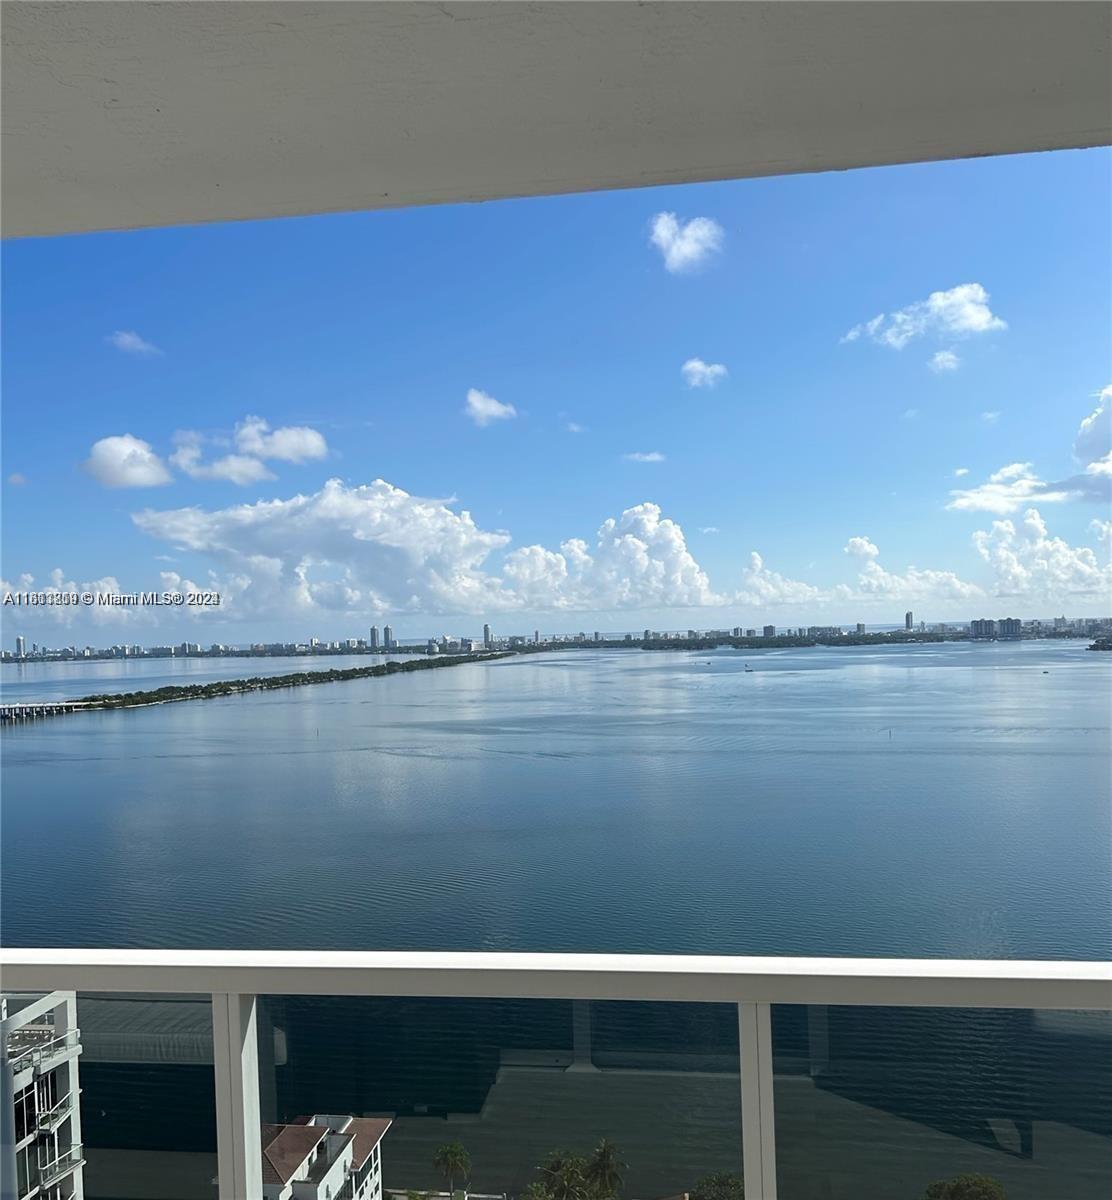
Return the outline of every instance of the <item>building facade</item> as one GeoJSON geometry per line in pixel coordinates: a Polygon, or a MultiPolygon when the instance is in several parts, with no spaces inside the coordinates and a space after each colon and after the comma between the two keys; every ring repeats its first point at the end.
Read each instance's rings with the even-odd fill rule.
{"type": "Polygon", "coordinates": [[[297,1118],[289,1124],[264,1124],[261,1131],[263,1192],[265,1200],[382,1200],[381,1140],[392,1123],[389,1118],[358,1118],[345,1115],[316,1114],[297,1118]]]}
{"type": "Polygon", "coordinates": [[[0,1194],[17,1200],[84,1200],[78,1073],[80,1046],[75,992],[54,992],[46,994],[7,994],[0,999],[0,1194]]]}

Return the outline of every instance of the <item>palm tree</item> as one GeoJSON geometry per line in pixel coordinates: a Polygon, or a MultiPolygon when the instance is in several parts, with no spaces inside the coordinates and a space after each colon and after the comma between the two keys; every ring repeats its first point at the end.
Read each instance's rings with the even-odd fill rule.
{"type": "Polygon", "coordinates": [[[448,1182],[449,1192],[454,1194],[456,1178],[466,1182],[471,1170],[471,1162],[469,1154],[461,1142],[455,1141],[443,1145],[436,1150],[433,1160],[435,1166],[448,1182]]]}
{"type": "Polygon", "coordinates": [[[588,1164],[582,1157],[562,1151],[553,1151],[547,1156],[540,1169],[544,1184],[554,1200],[584,1200],[587,1189],[586,1173],[588,1164]]]}
{"type": "Polygon", "coordinates": [[[596,1148],[587,1166],[585,1173],[586,1179],[598,1197],[616,1197],[621,1187],[623,1163],[619,1160],[617,1147],[604,1137],[596,1148]]]}

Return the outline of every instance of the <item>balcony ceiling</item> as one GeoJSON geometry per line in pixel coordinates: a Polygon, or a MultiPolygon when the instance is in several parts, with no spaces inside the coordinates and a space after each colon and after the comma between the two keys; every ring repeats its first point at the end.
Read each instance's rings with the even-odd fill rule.
{"type": "Polygon", "coordinates": [[[1112,138],[1108,4],[1083,2],[610,3],[71,3],[7,2],[3,4],[3,223],[6,236],[21,236],[437,203],[848,168],[870,165],[1107,144],[1112,138]]]}

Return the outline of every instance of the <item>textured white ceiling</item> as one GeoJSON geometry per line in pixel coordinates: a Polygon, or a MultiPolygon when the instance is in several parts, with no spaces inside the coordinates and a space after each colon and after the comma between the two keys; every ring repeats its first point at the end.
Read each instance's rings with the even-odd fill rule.
{"type": "Polygon", "coordinates": [[[1108,4],[1080,2],[604,3],[7,2],[3,4],[3,231],[14,236],[386,207],[806,171],[1108,143],[1112,138],[1108,4]]]}

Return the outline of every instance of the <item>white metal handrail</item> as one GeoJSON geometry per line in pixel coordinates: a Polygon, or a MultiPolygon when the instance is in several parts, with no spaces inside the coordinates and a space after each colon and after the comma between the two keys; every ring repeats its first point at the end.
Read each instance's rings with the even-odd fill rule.
{"type": "Polygon", "coordinates": [[[738,1009],[743,1166],[746,1200],[777,1200],[777,1182],[771,1009],[773,1004],[1112,1010],[1112,963],[1100,961],[928,960],[896,959],[359,951],[0,949],[4,986],[15,990],[210,993],[212,998],[215,1096],[220,1200],[262,1200],[256,997],[261,994],[343,995],[714,1002],[735,1004],[738,1009]]]}
{"type": "MultiPolygon", "coordinates": [[[[53,1058],[79,1048],[79,1030],[71,1030],[63,1034],[38,1044],[33,1044],[12,1054],[9,1059],[12,1070],[17,1073],[47,1061],[53,1058]]],[[[5,971],[4,978],[5,988],[11,986],[5,971]]],[[[0,960],[0,969],[3,965],[0,960]]]]}

